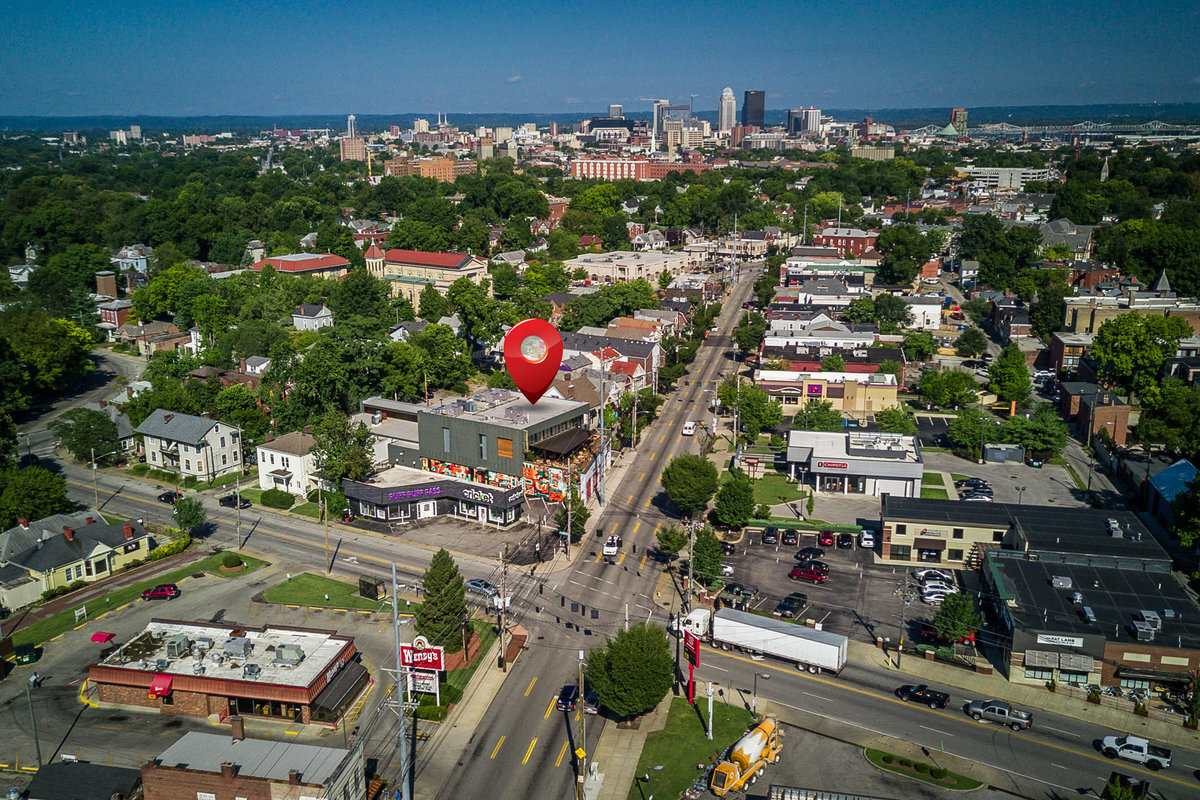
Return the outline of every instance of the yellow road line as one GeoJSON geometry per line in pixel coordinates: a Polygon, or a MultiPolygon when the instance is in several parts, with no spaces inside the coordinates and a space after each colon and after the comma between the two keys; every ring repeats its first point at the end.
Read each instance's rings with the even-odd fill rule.
{"type": "Polygon", "coordinates": [[[522,762],[523,765],[527,764],[531,755],[532,751],[538,740],[536,736],[531,741],[528,747],[522,762]]]}
{"type": "Polygon", "coordinates": [[[496,756],[507,736],[502,735],[491,753],[490,758],[494,760],[496,756]]]}
{"type": "Polygon", "coordinates": [[[640,474],[638,481],[641,482],[644,478],[646,473],[644,472],[640,474]]]}
{"type": "Polygon", "coordinates": [[[539,677],[534,676],[524,694],[525,697],[528,697],[532,689],[536,683],[539,677]]]}
{"type": "Polygon", "coordinates": [[[623,551],[620,556],[617,563],[619,564],[623,563],[627,554],[627,553],[623,551]]]}
{"type": "Polygon", "coordinates": [[[665,441],[666,436],[665,432],[660,438],[660,442],[661,444],[664,440],[665,441]]]}
{"type": "Polygon", "coordinates": [[[640,520],[638,520],[635,524],[635,525],[632,531],[631,536],[636,534],[638,530],[640,527],[640,520]]]}
{"type": "MultiPolygon", "coordinates": [[[[613,522],[615,523],[614,524],[610,532],[610,535],[615,534],[618,528],[618,523],[613,522]]],[[[631,495],[631,499],[632,501],[632,497],[631,495]]]]}
{"type": "Polygon", "coordinates": [[[557,759],[555,763],[556,768],[560,766],[567,751],[568,743],[564,742],[561,749],[557,759]]]}
{"type": "Polygon", "coordinates": [[[547,708],[543,718],[544,720],[548,718],[554,709],[555,703],[556,698],[552,698],[547,708]]]}
{"type": "Polygon", "coordinates": [[[644,566],[648,557],[648,554],[644,554],[642,559],[640,563],[639,562],[638,570],[641,570],[644,566]]]}
{"type": "Polygon", "coordinates": [[[653,496],[652,496],[646,500],[645,506],[648,507],[650,506],[653,498],[653,496]]]}
{"type": "Polygon", "coordinates": [[[594,563],[598,563],[601,560],[603,553],[602,549],[597,555],[595,560],[594,563]]]}
{"type": "Polygon", "coordinates": [[[650,460],[653,461],[656,455],[656,452],[652,452],[650,456],[650,460]]]}
{"type": "MultiPolygon", "coordinates": [[[[839,681],[813,676],[807,673],[776,666],[777,671],[802,677],[834,688],[899,705],[907,705],[901,700],[889,695],[847,685],[839,681]]],[[[1074,755],[1084,757],[1103,764],[1111,764],[1109,760],[1098,755],[1045,741],[1024,737],[1036,744],[1074,755]]],[[[1160,772],[1153,772],[1128,764],[1123,767],[1150,776],[1156,776],[1159,780],[1166,779],[1187,787],[1192,788],[1194,784],[1167,776],[1160,772]]],[[[929,713],[954,722],[975,726],[979,724],[967,717],[942,711],[929,710],[929,713]]],[[[702,649],[714,654],[723,656],[757,666],[758,662],[750,658],[715,649],[702,645],[702,649]]],[[[1001,726],[996,726],[995,733],[1015,736],[1019,734],[1001,726]]]]}

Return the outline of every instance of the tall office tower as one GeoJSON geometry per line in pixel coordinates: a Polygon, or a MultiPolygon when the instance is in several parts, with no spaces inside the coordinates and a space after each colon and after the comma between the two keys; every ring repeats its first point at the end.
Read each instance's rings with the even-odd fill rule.
{"type": "Polygon", "coordinates": [[[430,129],[428,120],[423,118],[415,118],[413,122],[413,133],[428,133],[430,129]]]}
{"type": "Polygon", "coordinates": [[[551,121],[549,132],[551,137],[558,136],[558,123],[555,121],[551,121]]]}
{"type": "Polygon", "coordinates": [[[761,90],[747,90],[744,94],[742,113],[742,125],[757,128],[761,130],[764,126],[765,112],[765,92],[761,90]]]}
{"type": "Polygon", "coordinates": [[[736,123],[736,100],[733,91],[730,87],[726,87],[722,92],[719,103],[718,114],[718,131],[722,133],[726,133],[730,131],[736,123]]]}
{"type": "Polygon", "coordinates": [[[968,113],[965,108],[953,108],[951,114],[951,118],[950,123],[961,136],[967,136],[967,119],[968,113]]]}
{"type": "Polygon", "coordinates": [[[804,114],[805,109],[789,109],[787,113],[786,126],[785,130],[787,134],[792,135],[799,133],[803,131],[804,114]]]}
{"type": "Polygon", "coordinates": [[[804,117],[801,131],[807,133],[821,133],[821,110],[810,107],[803,110],[804,117]]]}
{"type": "Polygon", "coordinates": [[[347,122],[347,138],[354,138],[357,136],[356,117],[354,114],[349,114],[347,122]]]}
{"type": "Polygon", "coordinates": [[[610,104],[608,107],[608,118],[615,119],[623,118],[623,106],[620,104],[610,104]]]}
{"type": "Polygon", "coordinates": [[[142,138],[142,133],[140,125],[130,125],[129,138],[139,140],[142,138]]]}

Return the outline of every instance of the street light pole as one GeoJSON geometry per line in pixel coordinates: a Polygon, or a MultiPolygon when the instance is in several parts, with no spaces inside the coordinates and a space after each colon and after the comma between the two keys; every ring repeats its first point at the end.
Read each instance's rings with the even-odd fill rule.
{"type": "Polygon", "coordinates": [[[1021,505],[1022,503],[1023,492],[1028,488],[1024,486],[1015,486],[1016,490],[1018,493],[1018,505],[1021,505]]]}
{"type": "Polygon", "coordinates": [[[37,757],[37,761],[39,769],[43,766],[42,755],[37,725],[37,717],[33,710],[30,686],[35,686],[38,680],[38,676],[36,672],[28,679],[25,689],[33,734],[35,739],[35,749],[37,757]]]}
{"type": "MultiPolygon", "coordinates": [[[[94,506],[98,512],[100,507],[98,499],[97,470],[96,456],[94,448],[90,448],[91,458],[91,468],[93,481],[94,499],[94,506]]],[[[100,457],[106,457],[117,453],[118,451],[114,450],[100,455],[100,457]]]]}

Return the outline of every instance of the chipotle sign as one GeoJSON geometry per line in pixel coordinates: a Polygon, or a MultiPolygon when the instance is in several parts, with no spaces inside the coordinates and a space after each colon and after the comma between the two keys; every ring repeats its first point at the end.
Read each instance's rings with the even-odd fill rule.
{"type": "Polygon", "coordinates": [[[829,461],[817,461],[817,467],[831,469],[847,469],[849,465],[845,462],[829,461]]]}
{"type": "Polygon", "coordinates": [[[444,647],[430,645],[424,637],[416,636],[412,644],[401,644],[400,653],[402,666],[419,668],[439,671],[444,670],[444,647]]]}

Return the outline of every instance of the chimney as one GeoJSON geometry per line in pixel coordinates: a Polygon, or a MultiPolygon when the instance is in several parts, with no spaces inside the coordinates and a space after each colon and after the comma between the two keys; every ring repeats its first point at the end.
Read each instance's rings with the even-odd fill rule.
{"type": "Polygon", "coordinates": [[[90,525],[94,524],[95,520],[95,518],[91,516],[90,516],[86,518],[85,523],[86,525],[90,525]]]}
{"type": "Polygon", "coordinates": [[[246,373],[246,358],[241,358],[239,364],[239,371],[246,373]]]}
{"type": "Polygon", "coordinates": [[[236,767],[234,763],[226,761],[221,763],[220,767],[221,769],[221,775],[223,779],[228,781],[233,779],[236,774],[236,767]]]}
{"type": "Polygon", "coordinates": [[[133,538],[133,529],[132,524],[127,522],[123,526],[123,530],[124,538],[128,540],[133,538]]]}
{"type": "Polygon", "coordinates": [[[75,537],[74,535],[74,531],[71,527],[67,526],[63,526],[63,534],[67,541],[73,541],[75,537]]]}
{"type": "Polygon", "coordinates": [[[312,433],[312,426],[310,425],[306,425],[305,427],[304,425],[303,433],[309,435],[313,434],[312,433]]]}
{"type": "Polygon", "coordinates": [[[163,424],[169,424],[173,418],[175,414],[167,413],[169,414],[164,414],[163,419],[163,424]]]}
{"type": "Polygon", "coordinates": [[[21,516],[18,520],[19,525],[24,529],[28,529],[28,519],[21,516]]]}
{"type": "Polygon", "coordinates": [[[106,409],[108,404],[106,400],[99,400],[98,404],[101,410],[102,410],[106,409]]]}
{"type": "Polygon", "coordinates": [[[290,769],[288,775],[289,785],[297,785],[300,781],[300,772],[295,769],[290,769]]]}

